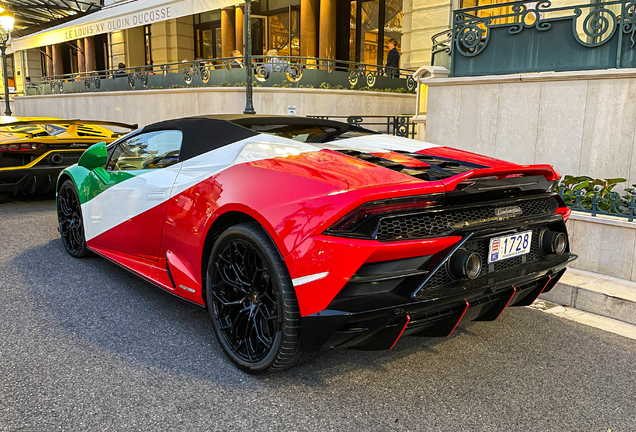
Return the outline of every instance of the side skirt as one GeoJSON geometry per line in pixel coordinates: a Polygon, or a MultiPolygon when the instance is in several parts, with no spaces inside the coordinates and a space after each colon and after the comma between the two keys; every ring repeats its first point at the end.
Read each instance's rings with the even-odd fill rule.
{"type": "MultiPolygon", "coordinates": [[[[114,252],[103,248],[87,246],[91,251],[146,281],[181,300],[205,309],[205,305],[187,299],[175,293],[166,270],[162,269],[150,264],[143,262],[120,253],[114,252]],[[151,271],[156,273],[156,280],[150,277],[139,270],[135,269],[131,264],[134,263],[146,267],[151,271]],[[162,273],[165,278],[165,283],[160,280],[162,273]],[[119,258],[120,260],[116,259],[115,257],[119,258]]],[[[161,260],[165,263],[165,260],[161,260]]]]}

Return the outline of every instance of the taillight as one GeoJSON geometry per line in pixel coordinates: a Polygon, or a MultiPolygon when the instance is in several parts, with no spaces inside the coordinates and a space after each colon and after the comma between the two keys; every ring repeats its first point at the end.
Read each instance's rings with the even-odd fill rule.
{"type": "Polygon", "coordinates": [[[0,145],[0,151],[31,151],[39,149],[45,146],[44,144],[38,143],[21,143],[23,144],[18,144],[0,145]]]}
{"type": "Polygon", "coordinates": [[[433,194],[374,201],[364,204],[350,212],[335,223],[327,230],[327,233],[352,235],[362,237],[368,237],[372,236],[377,226],[377,222],[383,217],[398,214],[406,214],[419,211],[423,211],[429,208],[438,206],[443,203],[443,194],[433,194]]]}
{"type": "Polygon", "coordinates": [[[556,214],[559,214],[563,216],[563,220],[566,221],[567,221],[572,212],[572,210],[568,207],[560,207],[558,208],[557,209],[556,214]]]}
{"type": "Polygon", "coordinates": [[[567,206],[561,197],[561,196],[557,195],[556,197],[558,205],[558,207],[556,211],[556,214],[562,215],[563,217],[564,222],[567,221],[572,212],[572,210],[568,207],[567,206]]]}

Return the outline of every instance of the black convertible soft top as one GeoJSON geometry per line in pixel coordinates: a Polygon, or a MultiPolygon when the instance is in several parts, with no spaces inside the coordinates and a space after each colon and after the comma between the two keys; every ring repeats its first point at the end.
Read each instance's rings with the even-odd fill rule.
{"type": "Polygon", "coordinates": [[[255,136],[260,134],[259,127],[270,125],[280,126],[321,127],[333,129],[330,135],[336,136],[348,132],[372,133],[376,132],[338,121],[297,116],[257,115],[227,114],[223,115],[209,115],[188,117],[163,121],[146,126],[138,132],[150,132],[162,130],[179,130],[184,135],[179,160],[183,161],[229,144],[255,136]]]}

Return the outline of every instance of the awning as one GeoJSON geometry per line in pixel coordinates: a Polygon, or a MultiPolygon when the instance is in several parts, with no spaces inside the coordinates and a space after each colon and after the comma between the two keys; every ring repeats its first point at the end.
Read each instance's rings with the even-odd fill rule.
{"type": "Polygon", "coordinates": [[[233,5],[245,3],[240,0],[135,0],[102,8],[102,10],[55,27],[20,38],[12,39],[11,48],[13,52],[56,44],[86,37],[150,24],[180,17],[192,15],[233,5]]]}

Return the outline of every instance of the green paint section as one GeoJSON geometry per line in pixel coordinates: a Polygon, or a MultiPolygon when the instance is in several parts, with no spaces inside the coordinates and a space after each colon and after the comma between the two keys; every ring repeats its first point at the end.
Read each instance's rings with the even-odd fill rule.
{"type": "Polygon", "coordinates": [[[102,166],[91,170],[87,169],[78,165],[74,165],[64,170],[58,178],[58,191],[61,185],[59,179],[66,175],[70,177],[75,184],[78,195],[81,203],[84,204],[111,187],[115,185],[142,173],[148,170],[132,171],[119,171],[114,174],[105,170],[102,166]]]}
{"type": "Polygon", "coordinates": [[[80,158],[77,165],[69,167],[61,172],[58,178],[57,190],[61,187],[60,178],[70,177],[74,183],[81,203],[84,204],[111,187],[136,176],[152,170],[151,169],[116,171],[108,171],[104,168],[108,162],[107,147],[105,143],[101,142],[88,148],[80,158]]]}
{"type": "Polygon", "coordinates": [[[105,142],[101,142],[91,146],[83,153],[78,162],[78,165],[87,169],[93,169],[105,166],[107,162],[108,155],[107,154],[107,147],[105,142]]]}

